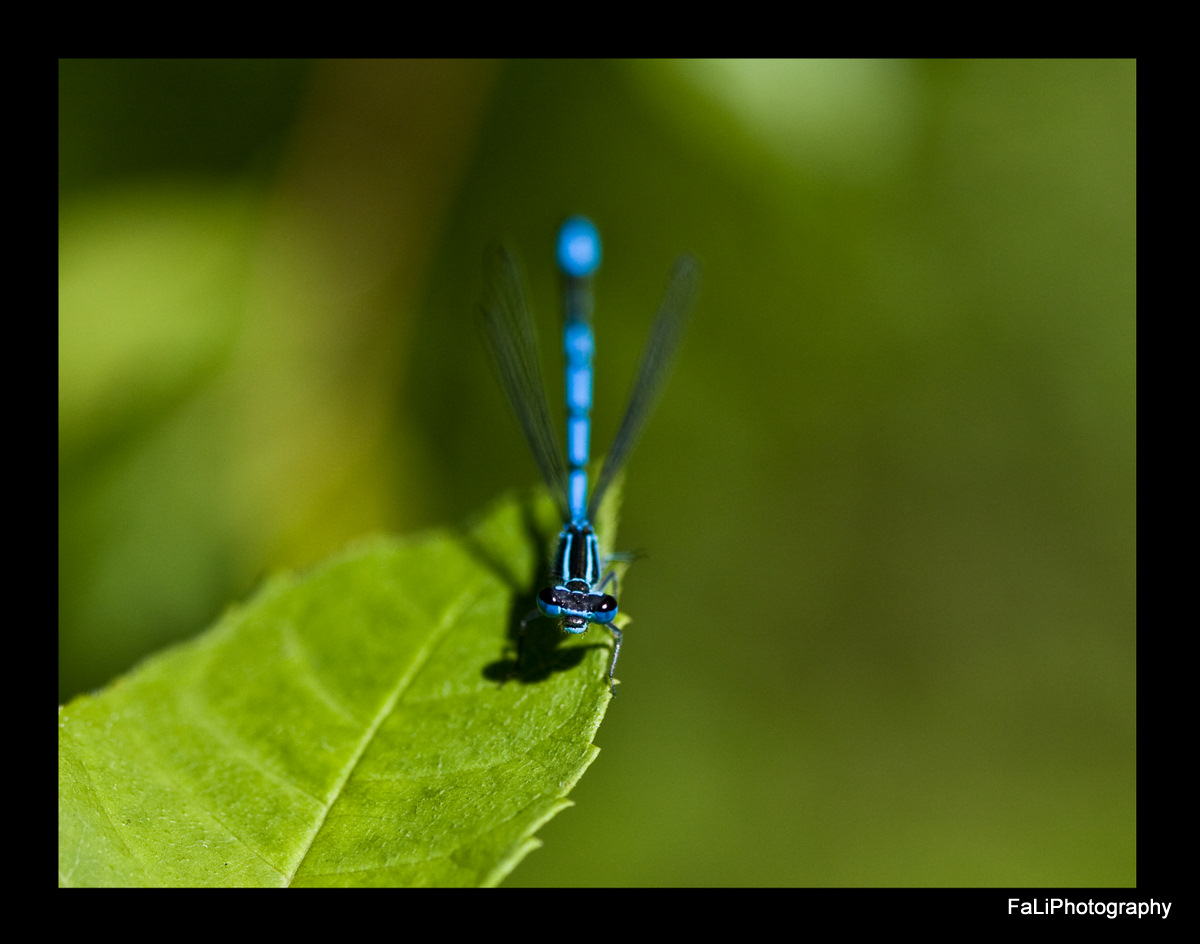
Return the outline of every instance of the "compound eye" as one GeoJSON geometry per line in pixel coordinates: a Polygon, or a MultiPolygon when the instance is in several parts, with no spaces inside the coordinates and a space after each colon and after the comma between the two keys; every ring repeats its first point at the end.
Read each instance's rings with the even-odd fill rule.
{"type": "Polygon", "coordinates": [[[618,607],[618,602],[613,596],[604,594],[594,608],[594,612],[607,613],[616,611],[618,607]]]}
{"type": "Polygon", "coordinates": [[[541,603],[552,607],[560,606],[561,604],[554,587],[545,587],[539,591],[538,598],[541,603]]]}

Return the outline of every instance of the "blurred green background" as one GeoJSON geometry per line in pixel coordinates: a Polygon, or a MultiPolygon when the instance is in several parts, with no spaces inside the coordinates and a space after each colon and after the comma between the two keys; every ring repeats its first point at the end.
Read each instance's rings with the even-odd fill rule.
{"type": "Polygon", "coordinates": [[[602,753],[509,885],[1132,885],[1135,873],[1135,69],[1133,61],[480,61],[74,60],[60,62],[59,700],[103,684],[150,652],[201,630],[275,568],[307,566],[364,534],[461,524],[503,491],[538,479],[484,357],[475,322],[485,244],[499,238],[522,253],[556,384],[554,230],[567,212],[591,214],[607,240],[598,292],[597,454],[609,443],[673,256],[688,249],[704,264],[703,293],[666,395],[628,469],[620,547],[648,551],[623,584],[622,607],[633,616],[620,666],[623,686],[598,737],[602,753]]]}

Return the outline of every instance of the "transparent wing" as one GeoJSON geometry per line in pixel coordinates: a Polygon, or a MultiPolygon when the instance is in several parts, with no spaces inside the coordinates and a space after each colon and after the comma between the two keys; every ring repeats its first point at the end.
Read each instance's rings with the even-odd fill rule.
{"type": "Polygon", "coordinates": [[[567,520],[564,458],[551,422],[547,399],[539,365],[535,327],[525,300],[522,278],[513,257],[501,247],[491,247],[485,261],[485,288],[481,306],[484,326],[484,336],[501,384],[563,519],[567,520]]]}
{"type": "Polygon", "coordinates": [[[691,255],[682,255],[673,264],[667,289],[648,336],[627,408],[590,498],[588,508],[589,519],[594,519],[606,490],[627,461],[659,396],[699,290],[700,270],[698,262],[691,255]]]}

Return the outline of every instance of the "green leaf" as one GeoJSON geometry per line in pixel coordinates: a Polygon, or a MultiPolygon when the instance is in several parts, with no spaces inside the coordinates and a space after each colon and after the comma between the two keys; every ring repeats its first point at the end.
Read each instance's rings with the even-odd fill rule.
{"type": "Polygon", "coordinates": [[[513,679],[516,625],[530,606],[555,529],[548,504],[508,500],[466,532],[437,532],[414,539],[379,539],[353,548],[305,574],[278,576],[198,638],[156,655],[97,695],[79,697],[59,710],[59,881],[64,886],[495,885],[539,842],[533,834],[570,802],[565,798],[598,752],[592,741],[610,699],[606,676],[611,638],[599,628],[573,638],[543,619],[530,625],[519,675],[513,679]]]}

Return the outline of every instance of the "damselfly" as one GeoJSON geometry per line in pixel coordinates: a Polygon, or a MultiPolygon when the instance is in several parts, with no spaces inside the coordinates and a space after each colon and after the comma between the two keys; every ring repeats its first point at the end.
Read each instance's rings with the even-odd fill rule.
{"type": "Polygon", "coordinates": [[[538,362],[536,335],[515,263],[504,250],[495,250],[490,257],[483,311],[487,341],[505,391],[564,522],[552,562],[549,585],[538,592],[537,608],[521,621],[517,659],[519,667],[526,623],[540,615],[557,621],[565,633],[583,634],[592,623],[608,626],[614,640],[608,675],[610,691],[615,696],[614,674],[623,634],[614,623],[618,610],[615,572],[603,568],[593,522],[605,493],[629,457],[661,389],[698,290],[699,266],[691,256],[681,255],[674,264],[664,298],[650,330],[625,415],[589,496],[588,478],[594,354],[592,278],[600,264],[602,251],[598,231],[588,219],[576,216],[565,221],[558,234],[557,259],[564,281],[564,336],[567,446],[565,463],[552,424],[538,362]]]}

